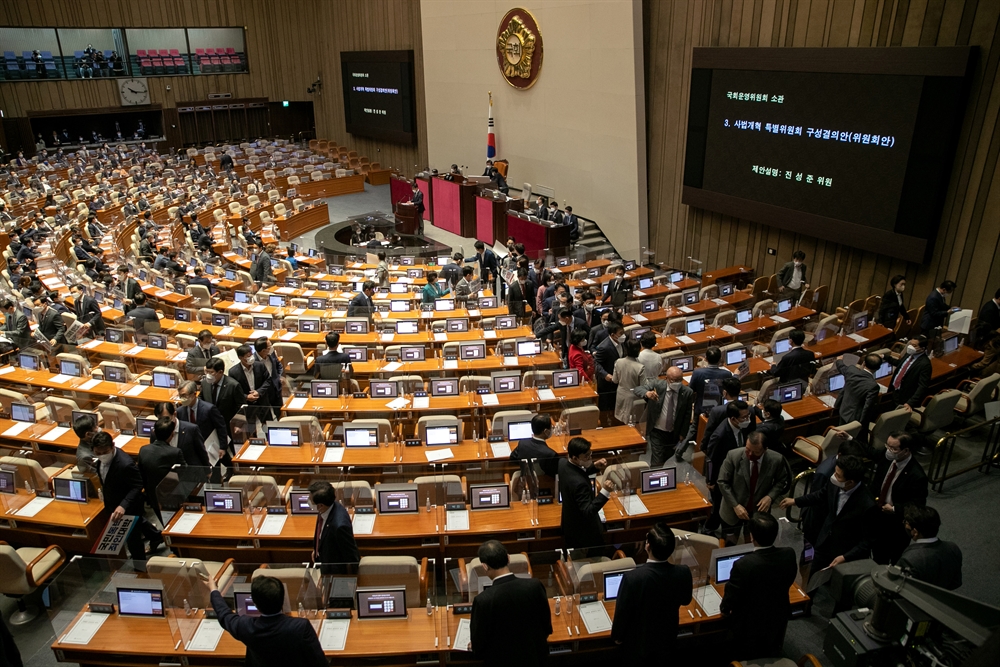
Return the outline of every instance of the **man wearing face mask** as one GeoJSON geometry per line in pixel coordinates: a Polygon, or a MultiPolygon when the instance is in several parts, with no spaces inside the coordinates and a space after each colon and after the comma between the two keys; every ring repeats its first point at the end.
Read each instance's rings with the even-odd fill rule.
{"type": "MultiPolygon", "coordinates": [[[[812,492],[825,489],[829,486],[829,481],[834,475],[838,459],[845,456],[855,456],[863,459],[865,454],[864,449],[856,442],[848,438],[847,434],[834,427],[830,427],[835,430],[839,443],[836,456],[826,457],[816,468],[810,488],[812,492]]],[[[826,516],[826,505],[815,505],[801,509],[802,521],[800,525],[804,535],[810,544],[815,544],[826,516]]]]}
{"type": "MultiPolygon", "coordinates": [[[[175,427],[169,436],[167,444],[182,451],[188,465],[201,466],[207,468],[210,464],[204,444],[204,439],[197,425],[187,421],[182,421],[178,418],[176,406],[171,402],[162,402],[155,405],[153,413],[156,418],[169,418],[175,423],[175,427]]],[[[151,435],[151,442],[155,433],[151,435]]]]}
{"type": "Polygon", "coordinates": [[[550,201],[547,219],[549,221],[556,225],[562,225],[564,220],[564,215],[558,208],[558,203],[555,201],[550,201]]]}
{"type": "Polygon", "coordinates": [[[620,323],[615,320],[609,320],[606,327],[608,336],[594,350],[595,371],[597,379],[598,403],[602,421],[606,425],[610,425],[610,417],[615,408],[618,385],[613,380],[613,374],[615,363],[624,355],[622,346],[626,337],[620,323]]]}
{"type": "Polygon", "coordinates": [[[222,359],[216,357],[208,360],[205,366],[205,377],[202,381],[201,394],[201,399],[216,406],[222,414],[228,433],[228,438],[232,437],[230,425],[232,420],[246,401],[246,395],[239,382],[225,374],[225,364],[222,359]]]}
{"type": "Polygon", "coordinates": [[[78,470],[82,472],[93,472],[92,462],[93,456],[92,441],[94,436],[101,432],[96,419],[93,415],[88,414],[77,417],[73,422],[73,429],[79,440],[76,452],[77,464],[78,470]]]}
{"type": "Polygon", "coordinates": [[[509,286],[507,296],[508,314],[522,317],[526,317],[526,305],[530,304],[537,290],[535,284],[529,281],[527,270],[521,268],[517,273],[517,280],[509,286]]]}
{"type": "Polygon", "coordinates": [[[228,431],[224,417],[218,408],[214,405],[198,398],[197,394],[198,386],[194,381],[186,381],[178,389],[179,406],[177,410],[177,418],[183,422],[195,424],[200,431],[210,466],[216,466],[220,459],[229,447],[228,431]]]}
{"type": "Polygon", "coordinates": [[[615,277],[606,284],[602,303],[607,304],[611,304],[617,307],[622,307],[627,300],[630,289],[629,284],[625,277],[625,269],[620,266],[615,269],[615,277]]]}
{"type": "Polygon", "coordinates": [[[722,532],[728,546],[735,546],[740,534],[746,531],[749,537],[750,519],[757,513],[769,514],[773,502],[786,493],[790,482],[790,470],[781,454],[766,448],[762,431],[753,431],[746,439],[745,448],[730,451],[725,457],[718,479],[718,486],[722,495],[720,517],[723,523],[722,532]]]}
{"type": "Polygon", "coordinates": [[[245,400],[248,405],[246,410],[247,428],[250,433],[256,433],[258,419],[269,414],[269,409],[266,403],[266,396],[270,386],[270,377],[263,363],[255,360],[255,356],[251,347],[247,345],[242,345],[235,350],[240,363],[232,367],[229,372],[229,377],[238,382],[242,391],[246,396],[245,400]]]}
{"type": "Polygon", "coordinates": [[[360,559],[358,548],[355,540],[350,516],[344,506],[336,500],[336,492],[330,483],[325,481],[316,481],[309,486],[310,500],[317,510],[317,516],[312,557],[311,562],[321,564],[321,573],[325,575],[332,574],[347,574],[347,565],[359,563],[360,559]]]}
{"type": "Polygon", "coordinates": [[[587,347],[593,351],[608,337],[608,325],[609,321],[618,319],[616,314],[611,309],[606,309],[601,312],[599,324],[592,328],[590,334],[587,347]]]}
{"type": "Polygon", "coordinates": [[[706,476],[713,503],[713,511],[705,526],[705,530],[714,531],[720,524],[720,512],[722,501],[722,494],[717,482],[724,462],[730,451],[745,448],[746,440],[744,432],[750,425],[750,407],[745,401],[736,400],[726,404],[726,420],[719,425],[711,436],[705,453],[709,463],[709,470],[706,476]]]}
{"type": "Polygon", "coordinates": [[[647,405],[646,421],[647,427],[647,438],[652,452],[650,466],[654,468],[662,466],[673,454],[677,442],[687,434],[692,419],[694,392],[683,384],[682,371],[676,367],[670,367],[666,373],[666,381],[656,377],[647,379],[645,383],[634,388],[631,392],[638,398],[643,398],[647,405]]]}
{"type": "Polygon", "coordinates": [[[778,280],[781,287],[781,291],[782,295],[792,297],[797,299],[801,293],[803,289],[808,289],[807,268],[805,262],[806,254],[800,250],[796,250],[792,256],[792,261],[786,263],[778,273],[778,280]]]}
{"type": "Polygon", "coordinates": [[[169,443],[175,433],[177,424],[174,419],[167,417],[159,417],[154,425],[150,444],[140,448],[138,458],[138,466],[143,479],[143,484],[147,502],[162,524],[163,520],[157,494],[157,488],[175,466],[184,466],[188,464],[182,451],[169,443]]]}
{"type": "Polygon", "coordinates": [[[188,355],[185,361],[185,369],[188,373],[195,374],[203,372],[206,364],[209,359],[220,354],[220,350],[215,343],[212,331],[205,329],[198,333],[197,342],[193,347],[188,350],[188,355]]]}
{"type": "Polygon", "coordinates": [[[779,507],[785,509],[794,505],[800,507],[825,506],[826,514],[814,545],[816,549],[813,561],[813,571],[828,567],[833,567],[847,561],[864,559],[870,556],[870,546],[875,537],[879,511],[874,499],[864,483],[866,469],[862,458],[848,455],[838,457],[834,475],[827,487],[793,499],[788,497],[780,502],[779,507]]]}
{"type": "MultiPolygon", "coordinates": [[[[896,363],[896,369],[892,376],[889,386],[891,397],[897,407],[907,406],[911,409],[920,407],[928,392],[932,374],[932,364],[927,354],[928,339],[922,335],[908,341],[905,354],[896,363]]],[[[891,358],[883,357],[891,362],[891,358]]]]}
{"type": "Polygon", "coordinates": [[[941,540],[937,537],[942,522],[938,513],[933,507],[912,505],[907,507],[904,513],[904,528],[909,538],[913,540],[906,548],[899,560],[898,565],[916,579],[947,590],[955,590],[962,586],[962,552],[955,543],[941,540]]]}
{"type": "Polygon", "coordinates": [[[550,415],[543,413],[538,413],[531,418],[532,437],[518,442],[516,448],[512,450],[509,458],[514,461],[537,460],[542,471],[546,474],[554,478],[557,472],[559,463],[558,454],[548,446],[546,442],[548,438],[552,437],[552,421],[550,415]]]}
{"type": "Polygon", "coordinates": [[[576,310],[574,314],[578,319],[583,320],[589,330],[599,323],[599,319],[595,314],[596,303],[594,294],[588,291],[581,293],[580,299],[582,303],[581,307],[576,310]]]}
{"type": "Polygon", "coordinates": [[[880,510],[877,537],[872,546],[874,560],[882,565],[896,562],[909,542],[909,535],[903,528],[904,509],[911,505],[922,506],[926,504],[928,493],[928,479],[922,467],[913,455],[914,439],[911,434],[896,431],[887,438],[884,457],[877,458],[875,473],[868,488],[876,499],[880,510]]]}
{"type": "Polygon", "coordinates": [[[571,549],[600,546],[604,545],[604,533],[599,513],[615,488],[614,481],[606,479],[599,493],[595,494],[589,477],[604,470],[607,463],[605,459],[593,460],[590,441],[580,437],[574,437],[567,444],[567,459],[560,459],[558,466],[559,488],[562,497],[561,514],[561,525],[566,547],[571,549]]]}

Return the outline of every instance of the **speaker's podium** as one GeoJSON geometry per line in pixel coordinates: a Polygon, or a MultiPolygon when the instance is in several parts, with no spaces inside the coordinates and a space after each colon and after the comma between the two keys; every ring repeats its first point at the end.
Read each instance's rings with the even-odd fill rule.
{"type": "Polygon", "coordinates": [[[419,228],[419,221],[415,203],[401,201],[396,204],[394,214],[396,221],[396,230],[398,234],[417,235],[419,228]]]}

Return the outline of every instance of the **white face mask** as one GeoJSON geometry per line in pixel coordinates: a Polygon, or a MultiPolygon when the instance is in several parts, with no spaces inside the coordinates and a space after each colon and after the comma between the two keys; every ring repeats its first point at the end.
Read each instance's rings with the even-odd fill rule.
{"type": "Polygon", "coordinates": [[[906,348],[906,353],[909,355],[913,355],[917,354],[917,349],[915,346],[911,345],[907,345],[906,348]]]}
{"type": "Polygon", "coordinates": [[[742,429],[749,427],[751,422],[749,418],[744,420],[743,420],[738,423],[739,428],[742,429]]]}
{"type": "Polygon", "coordinates": [[[668,389],[676,392],[680,390],[683,386],[683,382],[668,382],[668,389]]]}
{"type": "Polygon", "coordinates": [[[830,483],[842,489],[846,488],[846,482],[842,481],[835,476],[830,477],[830,483]]]}
{"type": "Polygon", "coordinates": [[[626,337],[623,333],[623,335],[621,335],[617,338],[617,342],[620,344],[622,344],[626,341],[626,337]]]}
{"type": "Polygon", "coordinates": [[[886,459],[890,461],[896,461],[898,457],[898,453],[890,450],[886,449],[885,454],[886,459]]]}
{"type": "Polygon", "coordinates": [[[107,454],[95,456],[100,461],[103,466],[109,466],[114,457],[115,453],[113,450],[107,454]]]}
{"type": "Polygon", "coordinates": [[[595,304],[591,303],[588,303],[584,306],[587,312],[590,312],[594,310],[595,304]]]}

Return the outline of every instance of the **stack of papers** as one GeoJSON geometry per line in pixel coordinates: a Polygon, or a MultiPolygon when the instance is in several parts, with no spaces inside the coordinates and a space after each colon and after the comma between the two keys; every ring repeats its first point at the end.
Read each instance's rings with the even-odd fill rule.
{"type": "Polygon", "coordinates": [[[836,397],[829,395],[824,395],[822,396],[818,396],[817,398],[826,405],[830,408],[834,407],[836,401],[836,397]]]}
{"type": "Polygon", "coordinates": [[[190,642],[186,645],[186,650],[193,651],[214,651],[224,631],[218,620],[206,618],[201,620],[198,628],[190,642]]]}
{"type": "Polygon", "coordinates": [[[17,422],[3,433],[3,436],[8,437],[12,437],[18,435],[32,426],[34,425],[29,422],[17,422]]]}
{"type": "Polygon", "coordinates": [[[451,448],[445,448],[441,449],[431,450],[424,451],[428,462],[432,462],[454,458],[453,452],[451,448]]]}
{"type": "Polygon", "coordinates": [[[266,445],[249,445],[240,456],[241,459],[253,461],[257,460],[262,455],[266,449],[266,445]]]}
{"type": "Polygon", "coordinates": [[[375,522],[376,516],[375,514],[355,514],[353,521],[353,531],[355,535],[365,535],[372,534],[375,522]]]}
{"type": "Polygon", "coordinates": [[[496,394],[490,393],[492,394],[484,394],[480,396],[481,401],[484,406],[495,406],[499,405],[499,400],[496,394]]]}
{"type": "Polygon", "coordinates": [[[147,385],[143,385],[135,385],[125,392],[125,395],[131,397],[140,396],[147,387],[147,385]]]}
{"type": "Polygon", "coordinates": [[[861,343],[867,343],[868,339],[861,335],[856,333],[852,333],[847,336],[856,342],[861,343]]]}
{"type": "Polygon", "coordinates": [[[200,513],[186,512],[179,517],[170,530],[171,533],[182,534],[190,534],[200,521],[205,514],[200,513]]]}
{"type": "Polygon", "coordinates": [[[693,596],[707,616],[715,616],[721,614],[721,603],[722,599],[714,587],[709,585],[701,587],[695,588],[693,592],[693,596]]]}
{"type": "Polygon", "coordinates": [[[38,439],[50,442],[54,441],[60,437],[71,430],[67,427],[63,427],[57,426],[52,429],[38,439]]]}
{"type": "Polygon", "coordinates": [[[114,442],[116,448],[122,448],[130,442],[133,437],[133,435],[123,434],[115,437],[114,442]]]}
{"type": "Polygon", "coordinates": [[[319,636],[321,647],[324,651],[342,651],[345,647],[350,625],[350,619],[327,619],[322,621],[319,636]]]}
{"type": "Polygon", "coordinates": [[[399,397],[387,403],[386,407],[391,410],[399,410],[404,408],[409,404],[409,400],[403,397],[399,397]]]}
{"type": "Polygon", "coordinates": [[[53,498],[44,498],[36,497],[16,511],[16,515],[23,517],[34,517],[43,509],[53,501],[53,498]]]}
{"type": "Polygon", "coordinates": [[[469,510],[461,510],[459,511],[450,511],[446,512],[446,531],[462,531],[469,530],[469,510]]]}
{"type": "MultiPolygon", "coordinates": [[[[85,612],[73,626],[67,634],[63,636],[59,643],[84,645],[88,644],[96,633],[110,616],[109,614],[90,612],[85,612]]],[[[214,621],[216,625],[220,627],[218,621],[214,621]]]]}
{"type": "Polygon", "coordinates": [[[556,398],[553,391],[550,389],[542,389],[537,391],[539,400],[555,400],[556,398]]]}
{"type": "Polygon", "coordinates": [[[627,496],[621,496],[622,505],[626,513],[630,516],[645,514],[649,511],[642,501],[639,495],[629,495],[627,496]]]}
{"type": "Polygon", "coordinates": [[[294,397],[289,403],[288,408],[296,410],[304,408],[309,400],[308,397],[294,397]]]}
{"type": "Polygon", "coordinates": [[[610,631],[612,627],[612,623],[602,601],[597,601],[590,603],[582,604],[578,608],[582,620],[587,630],[588,634],[593,634],[610,631]]]}
{"type": "Polygon", "coordinates": [[[270,514],[265,517],[258,530],[258,535],[267,536],[276,536],[280,535],[287,519],[287,515],[278,515],[270,514]]]}
{"type": "Polygon", "coordinates": [[[402,363],[398,362],[390,362],[385,364],[381,370],[387,372],[391,372],[396,370],[402,367],[402,363]]]}
{"type": "Polygon", "coordinates": [[[491,444],[491,449],[495,458],[509,458],[512,450],[510,444],[507,442],[496,442],[491,444]]]}
{"type": "Polygon", "coordinates": [[[690,345],[695,343],[696,341],[692,338],[686,335],[682,335],[677,337],[680,342],[690,345]]]}

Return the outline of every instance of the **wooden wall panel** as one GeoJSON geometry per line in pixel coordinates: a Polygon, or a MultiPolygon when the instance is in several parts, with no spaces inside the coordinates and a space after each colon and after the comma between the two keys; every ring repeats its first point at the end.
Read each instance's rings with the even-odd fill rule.
{"type": "MultiPolygon", "coordinates": [[[[397,166],[412,174],[414,164],[426,165],[421,36],[418,0],[87,0],[39,0],[32,2],[0,2],[0,26],[48,27],[196,27],[245,26],[250,73],[148,78],[152,101],[170,110],[180,102],[206,99],[210,92],[230,92],[234,98],[266,97],[271,100],[314,101],[317,136],[337,139],[387,166],[397,166]],[[418,114],[418,145],[403,146],[348,136],[345,130],[339,59],[339,51],[414,49],[418,114]],[[318,74],[324,83],[321,94],[306,93],[318,74]]],[[[120,105],[115,79],[0,83],[0,107],[7,117],[24,116],[28,110],[112,107],[120,105]]]]}
{"type": "Polygon", "coordinates": [[[643,0],[644,21],[650,245],[659,260],[686,269],[692,256],[707,269],[744,263],[755,267],[760,275],[773,274],[797,248],[807,252],[811,284],[830,286],[828,308],[886,290],[889,277],[898,273],[907,276],[910,303],[916,308],[935,285],[948,278],[959,283],[952,304],[976,309],[1000,287],[1000,163],[1000,3],[979,0],[655,0],[643,0]],[[755,46],[815,47],[928,46],[977,45],[980,50],[934,250],[926,264],[904,262],[879,254],[877,248],[862,250],[684,205],[681,196],[692,48],[700,46],[755,46]]]}

